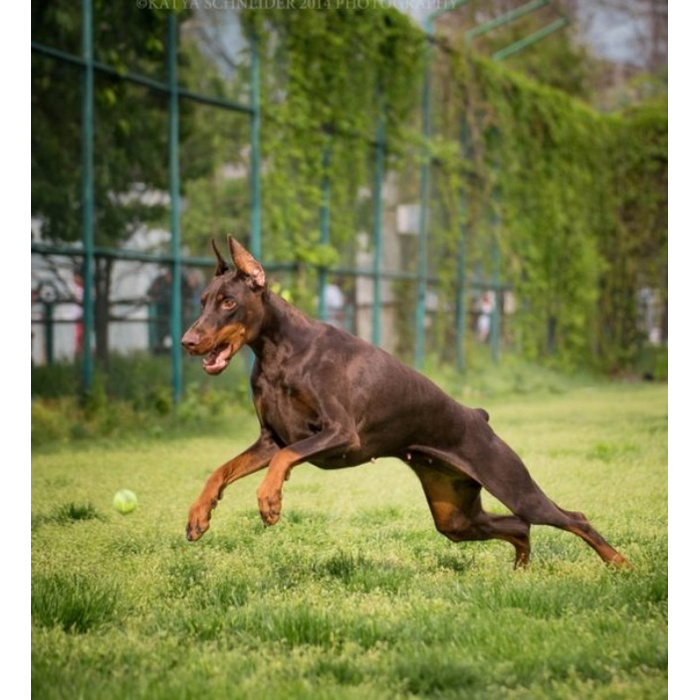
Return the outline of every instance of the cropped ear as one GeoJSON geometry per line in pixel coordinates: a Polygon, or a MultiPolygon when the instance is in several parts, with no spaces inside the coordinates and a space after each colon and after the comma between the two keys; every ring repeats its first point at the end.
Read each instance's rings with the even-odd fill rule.
{"type": "Polygon", "coordinates": [[[248,279],[251,286],[254,290],[263,289],[266,283],[266,276],[262,267],[244,247],[229,235],[228,240],[229,247],[232,259],[237,269],[248,279]]]}
{"type": "Polygon", "coordinates": [[[216,244],[215,239],[211,238],[211,243],[212,247],[217,259],[217,266],[215,272],[215,277],[223,274],[230,269],[228,265],[222,257],[216,244]]]}

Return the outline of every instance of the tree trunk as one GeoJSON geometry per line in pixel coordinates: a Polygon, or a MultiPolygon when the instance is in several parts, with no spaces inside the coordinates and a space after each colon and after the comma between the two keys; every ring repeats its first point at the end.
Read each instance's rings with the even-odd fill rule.
{"type": "Polygon", "coordinates": [[[109,321],[111,284],[113,265],[113,260],[106,258],[97,258],[95,262],[95,356],[98,363],[104,367],[108,365],[109,353],[109,321]]]}

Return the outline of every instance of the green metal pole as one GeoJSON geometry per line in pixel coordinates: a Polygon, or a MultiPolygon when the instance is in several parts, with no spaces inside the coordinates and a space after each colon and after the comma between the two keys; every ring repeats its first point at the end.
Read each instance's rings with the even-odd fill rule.
{"type": "MultiPolygon", "coordinates": [[[[322,170],[323,170],[321,187],[322,193],[322,199],[320,213],[320,241],[323,246],[330,244],[330,198],[331,200],[329,169],[331,156],[331,144],[329,136],[329,141],[325,144],[322,161],[322,170]]],[[[328,280],[328,270],[324,267],[320,267],[318,273],[318,316],[322,321],[326,321],[328,317],[325,291],[328,280]]]]}
{"type": "Polygon", "coordinates": [[[51,367],[54,363],[55,355],[54,349],[55,345],[54,340],[55,329],[54,320],[54,308],[55,304],[51,303],[46,303],[43,305],[44,311],[43,316],[44,322],[45,344],[45,352],[46,364],[51,367]]]}
{"type": "MultiPolygon", "coordinates": [[[[467,218],[467,198],[466,185],[464,184],[460,187],[459,198],[459,213],[460,237],[458,257],[457,298],[456,310],[457,318],[457,361],[458,371],[462,373],[466,372],[466,335],[467,331],[466,284],[467,244],[468,235],[467,218]]],[[[465,116],[463,112],[461,118],[460,139],[463,158],[467,157],[467,124],[465,116]]]]}
{"type": "Polygon", "coordinates": [[[499,61],[521,51],[567,25],[570,21],[566,18],[559,18],[552,23],[503,49],[493,54],[493,61],[499,61]]]}
{"type": "MultiPolygon", "coordinates": [[[[250,251],[254,258],[262,261],[262,198],[261,175],[261,102],[260,57],[260,44],[257,29],[254,25],[251,34],[250,103],[251,108],[250,135],[251,157],[250,183],[251,191],[251,216],[250,251]]],[[[251,352],[247,352],[247,359],[248,368],[252,372],[256,356],[251,352]]]]}
{"type": "MultiPolygon", "coordinates": [[[[496,363],[500,360],[500,335],[501,317],[500,313],[501,301],[500,276],[500,251],[496,234],[494,231],[492,242],[492,284],[494,292],[494,305],[492,314],[491,331],[490,338],[492,359],[496,363]]],[[[494,230],[498,225],[498,215],[494,214],[494,230]]]]}
{"type": "Polygon", "coordinates": [[[465,40],[469,41],[487,32],[502,26],[549,4],[549,0],[533,0],[524,5],[504,13],[493,19],[485,22],[465,32],[464,36],[465,40]]]}
{"type": "Polygon", "coordinates": [[[172,273],[171,308],[170,325],[173,398],[176,403],[180,401],[182,396],[182,354],[179,340],[182,334],[182,273],[181,250],[180,211],[179,135],[179,103],[177,59],[178,22],[176,13],[171,12],[168,17],[168,58],[169,102],[169,180],[171,233],[170,246],[173,260],[172,273]]]}
{"type": "Polygon", "coordinates": [[[383,252],[383,211],[382,186],[384,177],[385,131],[385,118],[384,109],[382,106],[378,119],[375,152],[375,168],[373,188],[373,297],[372,324],[372,344],[380,346],[382,338],[382,282],[381,271],[383,252]]]}
{"type": "Polygon", "coordinates": [[[463,6],[468,4],[470,0],[451,0],[447,3],[443,3],[445,6],[430,13],[424,21],[424,30],[430,35],[432,35],[435,21],[442,17],[443,15],[451,13],[463,6]]]}
{"type": "MultiPolygon", "coordinates": [[[[430,159],[429,153],[424,152],[420,175],[420,198],[418,248],[418,278],[415,326],[414,365],[419,370],[423,368],[425,356],[425,310],[427,291],[427,232],[430,159]]],[[[423,136],[427,142],[431,131],[430,108],[430,44],[428,43],[426,51],[426,61],[423,86],[422,101],[422,108],[423,136]]],[[[430,36],[433,32],[433,24],[429,21],[427,27],[430,36]]]]}
{"type": "MultiPolygon", "coordinates": [[[[463,222],[461,225],[462,230],[459,244],[458,259],[457,302],[456,306],[457,324],[457,365],[459,373],[465,373],[467,366],[466,350],[467,316],[466,289],[467,289],[466,276],[467,252],[467,227],[463,222]]],[[[466,215],[466,204],[463,192],[460,196],[460,216],[463,220],[466,215]]]]}
{"type": "Polygon", "coordinates": [[[83,393],[87,393],[92,385],[94,369],[93,365],[92,342],[95,322],[94,305],[94,274],[95,270],[94,253],[94,57],[92,0],[82,0],[82,21],[83,25],[82,50],[84,60],[82,106],[82,198],[83,202],[82,233],[83,250],[84,254],[82,267],[83,289],[83,316],[82,367],[81,376],[83,393]]]}
{"type": "Polygon", "coordinates": [[[257,259],[261,259],[262,251],[261,231],[262,211],[260,152],[261,113],[260,100],[260,68],[259,39],[255,27],[252,32],[251,43],[251,105],[252,109],[251,116],[251,195],[252,199],[251,206],[251,231],[250,252],[257,259]]]}

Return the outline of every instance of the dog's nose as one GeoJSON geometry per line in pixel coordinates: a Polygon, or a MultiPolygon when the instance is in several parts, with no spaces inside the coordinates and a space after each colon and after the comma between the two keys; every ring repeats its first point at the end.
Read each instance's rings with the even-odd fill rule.
{"type": "Polygon", "coordinates": [[[182,336],[181,343],[185,348],[185,349],[190,350],[194,348],[199,344],[200,340],[199,336],[196,332],[190,329],[182,336]]]}

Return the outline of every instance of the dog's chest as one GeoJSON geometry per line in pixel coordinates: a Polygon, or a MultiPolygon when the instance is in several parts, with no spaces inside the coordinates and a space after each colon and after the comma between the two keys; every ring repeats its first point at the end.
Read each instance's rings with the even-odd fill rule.
{"type": "Polygon", "coordinates": [[[322,427],[318,409],[314,401],[313,393],[301,385],[281,379],[273,383],[264,379],[257,383],[256,407],[264,424],[268,425],[287,444],[293,444],[320,431],[322,427]]]}

